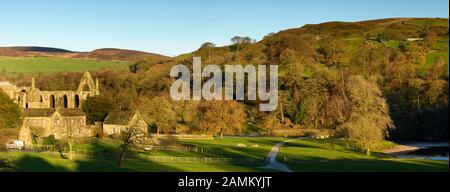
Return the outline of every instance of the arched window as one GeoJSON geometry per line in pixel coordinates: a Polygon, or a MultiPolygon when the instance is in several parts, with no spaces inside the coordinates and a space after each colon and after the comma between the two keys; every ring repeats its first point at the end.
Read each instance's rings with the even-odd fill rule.
{"type": "Polygon", "coordinates": [[[56,96],[52,95],[50,97],[50,108],[55,108],[55,97],[56,96]]]}
{"type": "Polygon", "coordinates": [[[67,95],[64,95],[63,98],[63,108],[68,108],[68,100],[67,95]]]}
{"type": "Polygon", "coordinates": [[[83,85],[83,91],[91,91],[91,88],[90,87],[87,83],[83,85]]]}
{"type": "Polygon", "coordinates": [[[74,98],[75,104],[75,108],[79,108],[80,106],[80,100],[79,95],[75,95],[75,100],[74,98]]]}

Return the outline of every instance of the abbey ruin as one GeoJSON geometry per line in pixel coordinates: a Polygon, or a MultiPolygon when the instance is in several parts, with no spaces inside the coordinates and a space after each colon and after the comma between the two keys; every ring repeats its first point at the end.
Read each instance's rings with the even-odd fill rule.
{"type": "Polygon", "coordinates": [[[70,135],[74,137],[88,137],[92,135],[86,124],[86,116],[81,109],[81,102],[85,100],[89,97],[99,95],[99,84],[98,79],[94,82],[89,72],[85,72],[81,79],[77,90],[72,91],[68,90],[56,91],[49,91],[41,90],[36,86],[35,79],[31,78],[31,87],[21,86],[16,86],[9,82],[0,82],[0,87],[14,102],[18,104],[22,111],[23,124],[19,136],[19,140],[23,140],[27,143],[31,142],[31,131],[34,128],[41,130],[41,136],[46,137],[53,135],[56,139],[70,135]]]}
{"type": "Polygon", "coordinates": [[[2,82],[0,86],[21,108],[26,109],[45,109],[68,108],[73,108],[77,109],[81,107],[81,101],[86,99],[87,97],[92,96],[99,95],[99,87],[98,80],[94,82],[89,72],[85,72],[76,91],[43,91],[36,87],[35,80],[36,79],[32,78],[31,83],[31,87],[24,87],[26,86],[19,87],[8,82],[2,82]]]}

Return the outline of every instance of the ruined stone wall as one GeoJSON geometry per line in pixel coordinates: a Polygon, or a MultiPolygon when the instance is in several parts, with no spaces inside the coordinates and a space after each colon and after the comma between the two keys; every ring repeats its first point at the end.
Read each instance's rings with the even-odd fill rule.
{"type": "Polygon", "coordinates": [[[43,134],[42,132],[42,137],[48,137],[52,135],[57,139],[69,136],[70,131],[72,137],[88,137],[92,136],[92,131],[86,127],[86,117],[25,117],[23,120],[23,124],[22,129],[29,129],[35,127],[39,127],[44,129],[43,134]]]}
{"type": "Polygon", "coordinates": [[[80,81],[79,88],[75,91],[42,91],[35,87],[35,81],[32,77],[32,87],[18,87],[14,85],[7,84],[7,86],[0,87],[22,108],[42,109],[51,108],[81,108],[81,102],[92,96],[99,95],[99,89],[98,80],[95,84],[92,78],[88,72],[86,72],[80,81]]]}

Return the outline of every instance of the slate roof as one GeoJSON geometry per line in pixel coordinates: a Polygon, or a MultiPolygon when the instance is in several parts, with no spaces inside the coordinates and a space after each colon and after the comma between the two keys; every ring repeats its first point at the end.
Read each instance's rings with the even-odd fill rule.
{"type": "Polygon", "coordinates": [[[54,109],[22,109],[22,116],[25,117],[51,117],[53,115],[56,110],[54,109]]]}
{"type": "Polygon", "coordinates": [[[66,117],[82,117],[86,116],[84,112],[80,109],[23,109],[22,112],[22,116],[25,117],[50,117],[57,111],[59,112],[61,116],[66,117]]]}
{"type": "Polygon", "coordinates": [[[86,116],[84,112],[80,109],[64,109],[60,108],[62,109],[58,109],[58,111],[62,116],[67,117],[79,117],[83,116],[82,117],[86,116]]]}
{"type": "Polygon", "coordinates": [[[104,124],[111,124],[126,125],[128,124],[136,113],[135,111],[119,111],[117,112],[112,112],[108,113],[108,114],[104,121],[104,124]]]}

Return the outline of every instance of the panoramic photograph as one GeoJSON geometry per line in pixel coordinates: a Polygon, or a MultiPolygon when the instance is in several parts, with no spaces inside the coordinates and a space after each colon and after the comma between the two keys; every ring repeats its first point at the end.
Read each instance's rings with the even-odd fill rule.
{"type": "MultiPolygon", "coordinates": [[[[386,0],[375,1],[351,0],[346,1],[326,0],[307,1],[283,0],[214,1],[198,0],[141,1],[97,0],[58,1],[54,0],[0,1],[0,175],[19,172],[201,172],[264,172],[267,176],[259,178],[225,178],[224,185],[268,187],[271,183],[270,173],[299,172],[449,172],[449,0],[420,1],[386,0]]],[[[174,186],[201,186],[207,189],[214,184],[213,180],[195,180],[178,176],[174,186]]]]}

